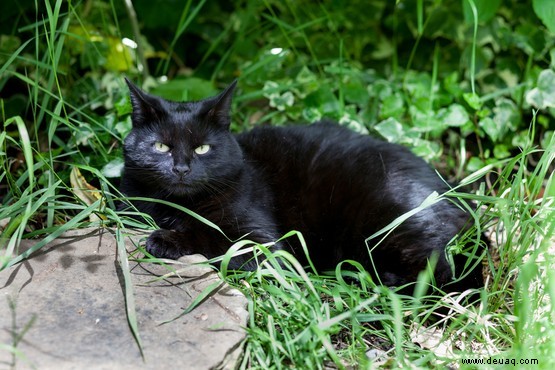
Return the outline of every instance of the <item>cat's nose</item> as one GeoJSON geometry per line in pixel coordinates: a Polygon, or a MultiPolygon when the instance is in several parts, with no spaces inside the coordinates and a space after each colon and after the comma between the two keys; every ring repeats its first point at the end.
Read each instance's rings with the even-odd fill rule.
{"type": "Polygon", "coordinates": [[[173,170],[174,173],[180,176],[183,176],[189,173],[190,172],[190,168],[188,165],[184,164],[176,164],[178,165],[174,165],[173,170]]]}

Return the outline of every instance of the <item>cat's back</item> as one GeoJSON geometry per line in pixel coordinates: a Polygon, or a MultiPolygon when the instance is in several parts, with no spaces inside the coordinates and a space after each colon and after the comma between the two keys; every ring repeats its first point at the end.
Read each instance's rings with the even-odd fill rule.
{"type": "MultiPolygon", "coordinates": [[[[308,164],[323,155],[333,155],[337,157],[332,162],[342,161],[346,155],[352,158],[363,151],[365,157],[377,154],[382,150],[383,143],[368,136],[360,135],[350,130],[331,122],[324,121],[310,125],[298,126],[265,126],[255,128],[238,136],[238,141],[248,157],[262,164],[267,163],[279,167],[283,166],[288,168],[300,166],[301,169],[306,169],[308,164]]],[[[323,161],[326,158],[319,158],[323,161]]]]}
{"type": "Polygon", "coordinates": [[[254,162],[257,167],[280,181],[295,180],[297,186],[307,182],[322,182],[329,178],[335,183],[347,178],[354,191],[358,182],[364,188],[380,185],[384,186],[394,178],[397,183],[407,179],[417,180],[421,186],[435,188],[439,186],[440,190],[445,188],[437,176],[427,176],[431,173],[435,174],[425,162],[411,153],[407,148],[379,140],[367,135],[360,134],[332,122],[325,121],[305,126],[259,127],[238,136],[238,140],[248,159],[254,162]]]}
{"type": "Polygon", "coordinates": [[[283,202],[279,208],[298,208],[300,212],[310,215],[333,214],[342,219],[350,219],[357,218],[361,208],[370,213],[363,219],[374,219],[378,216],[373,212],[378,212],[382,219],[389,220],[420,205],[425,198],[435,191],[441,193],[447,190],[447,186],[425,161],[419,158],[403,147],[378,140],[366,135],[362,135],[333,123],[323,122],[307,126],[271,127],[261,127],[240,135],[238,140],[247,158],[273,188],[279,202],[283,202]]]}

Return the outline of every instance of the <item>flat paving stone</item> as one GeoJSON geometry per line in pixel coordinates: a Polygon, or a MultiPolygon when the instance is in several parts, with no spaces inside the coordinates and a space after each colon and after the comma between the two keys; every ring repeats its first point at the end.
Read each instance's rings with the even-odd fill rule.
{"type": "MultiPolygon", "coordinates": [[[[143,357],[129,327],[126,313],[124,281],[117,255],[116,239],[110,229],[83,229],[69,232],[43,248],[31,258],[0,273],[0,369],[171,369],[204,369],[235,368],[246,335],[244,328],[247,323],[246,297],[225,283],[192,311],[168,323],[162,323],[177,317],[206,288],[220,282],[219,277],[208,267],[193,266],[190,262],[206,260],[200,256],[189,256],[179,262],[186,262],[186,267],[174,265],[170,266],[179,271],[179,276],[155,279],[169,272],[167,267],[151,264],[129,262],[133,286],[136,316],[143,349],[143,357]]],[[[126,238],[126,249],[134,250],[134,238],[126,238]]],[[[25,241],[23,248],[33,245],[25,241]]]]}

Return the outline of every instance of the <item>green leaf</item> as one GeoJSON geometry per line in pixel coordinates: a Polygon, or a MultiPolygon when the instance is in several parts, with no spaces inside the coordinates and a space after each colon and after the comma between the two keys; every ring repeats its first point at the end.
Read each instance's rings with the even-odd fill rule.
{"type": "Polygon", "coordinates": [[[319,109],[315,107],[309,107],[302,110],[302,117],[307,121],[311,123],[321,120],[323,116],[319,109]]]}
{"type": "Polygon", "coordinates": [[[555,142],[555,131],[549,131],[545,132],[541,140],[541,145],[543,148],[547,148],[549,147],[551,143],[555,142]]]}
{"type": "Polygon", "coordinates": [[[552,172],[546,184],[544,196],[547,197],[551,197],[555,198],[555,172],[552,172]]]}
{"type": "Polygon", "coordinates": [[[478,124],[494,143],[502,141],[510,131],[515,131],[520,122],[520,117],[518,109],[514,102],[508,99],[502,98],[496,101],[496,105],[493,109],[493,117],[488,116],[481,119],[478,124]]]}
{"type": "MultiPolygon", "coordinates": [[[[427,73],[418,73],[407,70],[404,84],[404,88],[410,93],[410,95],[416,98],[425,97],[430,97],[430,89],[432,82],[431,75],[427,73]]],[[[434,90],[436,88],[434,85],[434,90]]]]}
{"type": "Polygon", "coordinates": [[[483,168],[486,164],[485,162],[478,157],[471,157],[468,162],[467,165],[467,169],[466,167],[467,172],[475,172],[483,168]]]}
{"type": "Polygon", "coordinates": [[[529,134],[528,130],[522,130],[512,137],[511,142],[512,147],[515,148],[527,148],[533,146],[532,139],[529,134]]]}
{"type": "Polygon", "coordinates": [[[503,130],[503,128],[497,125],[494,120],[490,117],[486,117],[482,119],[481,119],[478,124],[480,128],[482,128],[486,134],[490,137],[493,142],[497,142],[500,137],[502,136],[501,134],[503,130]]]}
{"type": "Polygon", "coordinates": [[[510,156],[510,152],[507,146],[503,144],[497,144],[499,145],[495,145],[494,150],[493,148],[494,157],[498,159],[501,159],[506,158],[510,156]]]}
{"type": "Polygon", "coordinates": [[[437,118],[440,121],[445,125],[453,127],[459,127],[465,125],[469,120],[469,116],[467,112],[464,107],[459,104],[453,104],[446,108],[443,108],[438,111],[437,118]]]}
{"type": "MultiPolygon", "coordinates": [[[[76,215],[66,223],[62,225],[49,234],[43,239],[39,241],[30,248],[26,250],[16,257],[11,259],[5,264],[0,265],[0,270],[7,268],[16,264],[27,258],[32,254],[61,235],[64,231],[70,230],[79,226],[82,220],[86,218],[100,207],[102,200],[100,199],[89,206],[76,215]]],[[[42,198],[44,197],[48,198],[53,196],[47,192],[35,203],[39,206],[43,202],[42,198]]],[[[58,186],[59,182],[54,184],[50,190],[54,191],[54,189],[58,186]]],[[[37,211],[35,210],[29,214],[35,213],[37,211]]]]}
{"type": "Polygon", "coordinates": [[[264,97],[265,97],[269,100],[276,96],[279,96],[281,90],[280,86],[277,82],[268,80],[264,84],[262,91],[264,97]]]}
{"type": "Polygon", "coordinates": [[[298,88],[292,88],[295,90],[295,94],[301,98],[303,98],[307,95],[319,89],[320,83],[318,78],[308,67],[304,66],[303,67],[296,76],[295,81],[299,84],[298,88]]]}
{"type": "Polygon", "coordinates": [[[124,164],[124,162],[122,158],[116,158],[108,163],[102,168],[101,172],[105,177],[109,178],[113,178],[120,177],[123,170],[124,164]]]}
{"type": "Polygon", "coordinates": [[[124,121],[120,121],[115,125],[115,129],[121,136],[123,138],[131,131],[132,127],[131,117],[129,115],[124,121]]]}
{"type": "Polygon", "coordinates": [[[365,86],[359,80],[349,79],[343,86],[343,92],[345,100],[350,103],[364,105],[369,99],[369,94],[365,86]]]}
{"type": "Polygon", "coordinates": [[[363,134],[368,134],[368,130],[364,125],[363,123],[358,120],[355,114],[352,114],[348,112],[345,112],[341,118],[340,116],[339,123],[344,126],[345,126],[354,131],[363,134]]]}
{"type": "Polygon", "coordinates": [[[289,91],[286,92],[282,94],[273,94],[270,99],[268,104],[272,107],[276,108],[280,111],[284,111],[288,107],[289,107],[293,106],[295,99],[293,94],[289,91]]]}
{"type": "Polygon", "coordinates": [[[379,134],[389,142],[397,143],[401,141],[404,136],[405,129],[401,123],[394,118],[391,117],[377,124],[373,127],[379,134]]]}
{"type": "Polygon", "coordinates": [[[551,0],[533,0],[532,4],[534,11],[551,33],[555,33],[555,1],[551,0]]]}
{"type": "Polygon", "coordinates": [[[340,111],[340,107],[339,103],[332,90],[331,86],[322,85],[320,89],[308,95],[304,100],[305,105],[308,107],[314,107],[318,109],[324,115],[333,115],[340,111]]]}
{"type": "Polygon", "coordinates": [[[505,98],[501,98],[496,101],[496,105],[493,109],[494,116],[493,119],[497,125],[505,129],[505,133],[509,131],[515,131],[519,125],[521,120],[519,110],[516,104],[511,100],[505,98]]]}
{"type": "Polygon", "coordinates": [[[380,113],[380,117],[384,118],[391,117],[399,118],[403,115],[404,111],[404,102],[401,94],[397,92],[383,99],[380,113]]]}
{"type": "Polygon", "coordinates": [[[303,66],[299,72],[296,77],[296,81],[302,84],[305,84],[313,82],[318,80],[317,76],[307,67],[303,66]]]}
{"type": "Polygon", "coordinates": [[[474,93],[465,93],[464,92],[463,97],[467,104],[472,108],[476,110],[480,109],[482,105],[482,103],[478,95],[474,93]]]}
{"type": "Polygon", "coordinates": [[[463,90],[460,85],[458,73],[457,72],[453,72],[444,78],[443,82],[444,88],[448,94],[455,98],[459,97],[463,94],[463,90]]]}
{"type": "Polygon", "coordinates": [[[415,106],[410,106],[409,111],[414,128],[420,132],[429,132],[437,130],[443,130],[447,126],[440,120],[436,119],[436,115],[434,111],[431,110],[423,111],[419,109],[415,106]]]}
{"type": "Polygon", "coordinates": [[[413,147],[411,149],[414,154],[428,161],[439,158],[441,154],[441,146],[437,142],[433,142],[428,140],[420,139],[412,139],[411,142],[413,147]]]}
{"type": "Polygon", "coordinates": [[[540,74],[537,81],[537,87],[529,91],[526,95],[526,102],[532,106],[539,109],[551,108],[555,107],[555,71],[549,70],[543,70],[540,74]]]}
{"type": "Polygon", "coordinates": [[[119,100],[114,103],[114,106],[118,115],[119,116],[120,116],[131,113],[132,111],[132,105],[130,99],[128,95],[123,95],[125,96],[121,96],[119,100]]]}

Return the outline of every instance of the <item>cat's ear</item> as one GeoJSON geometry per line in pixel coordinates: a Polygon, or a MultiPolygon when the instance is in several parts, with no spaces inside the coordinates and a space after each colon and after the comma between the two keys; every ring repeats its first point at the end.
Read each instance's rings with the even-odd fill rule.
{"type": "Polygon", "coordinates": [[[155,121],[159,121],[162,110],[158,99],[150,95],[143,91],[129,80],[130,79],[124,78],[129,88],[131,102],[133,110],[132,115],[132,120],[133,126],[140,126],[155,121]]]}
{"type": "Polygon", "coordinates": [[[211,120],[223,127],[229,128],[230,124],[230,115],[231,105],[233,94],[237,84],[237,80],[234,80],[224,91],[211,100],[214,102],[207,113],[207,117],[211,120]]]}

